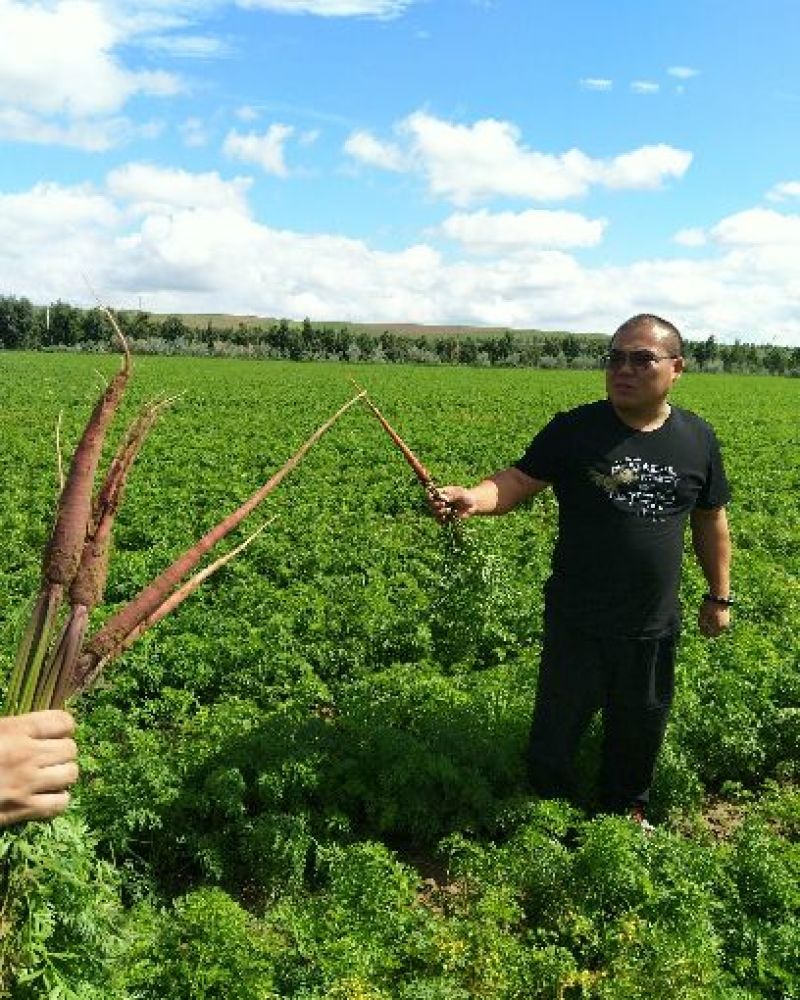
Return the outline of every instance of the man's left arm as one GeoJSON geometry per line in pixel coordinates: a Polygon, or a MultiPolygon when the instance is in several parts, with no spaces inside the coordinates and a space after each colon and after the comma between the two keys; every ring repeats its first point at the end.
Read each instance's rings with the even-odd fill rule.
{"type": "MultiPolygon", "coordinates": [[[[706,580],[709,594],[726,599],[730,598],[730,575],[731,543],[725,506],[709,509],[695,508],[690,515],[693,548],[706,580]]],[[[705,599],[701,605],[698,618],[698,626],[702,634],[708,637],[716,637],[730,625],[730,609],[725,604],[705,599]]]]}

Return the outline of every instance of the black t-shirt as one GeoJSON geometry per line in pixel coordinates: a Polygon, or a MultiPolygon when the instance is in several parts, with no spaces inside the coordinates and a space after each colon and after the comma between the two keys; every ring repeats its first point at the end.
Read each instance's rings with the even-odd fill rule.
{"type": "Polygon", "coordinates": [[[716,437],[708,424],[693,413],[673,406],[663,426],[647,433],[627,426],[616,414],[609,401],[604,400],[558,414],[537,435],[515,467],[531,477],[552,483],[559,507],[559,530],[546,592],[547,613],[589,634],[655,636],[675,631],[679,623],[678,600],[684,529],[688,514],[695,507],[711,509],[726,505],[730,496],[716,437]]]}

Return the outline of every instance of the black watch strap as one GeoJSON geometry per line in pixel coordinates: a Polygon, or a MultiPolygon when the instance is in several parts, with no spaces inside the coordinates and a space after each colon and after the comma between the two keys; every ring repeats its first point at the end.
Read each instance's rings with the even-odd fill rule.
{"type": "Polygon", "coordinates": [[[729,607],[733,606],[735,602],[733,596],[725,597],[710,593],[706,593],[703,598],[703,602],[710,602],[721,605],[725,607],[729,607]]]}

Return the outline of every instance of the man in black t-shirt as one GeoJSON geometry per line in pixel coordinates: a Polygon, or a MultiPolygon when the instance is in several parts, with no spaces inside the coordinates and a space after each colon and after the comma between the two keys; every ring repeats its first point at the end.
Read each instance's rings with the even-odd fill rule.
{"type": "Polygon", "coordinates": [[[690,520],[694,550],[709,587],[699,611],[698,625],[704,636],[717,636],[728,627],[731,602],[729,588],[730,542],[725,508],[730,496],[716,439],[712,428],[693,413],[670,405],[666,397],[683,370],[682,339],[674,325],[652,315],[639,315],[622,324],[613,337],[606,365],[607,399],[556,415],[536,436],[521,459],[469,489],[452,485],[441,490],[448,502],[433,503],[440,518],[449,510],[459,517],[503,514],[550,486],[559,506],[559,528],[545,600],[545,633],[529,749],[529,772],[534,789],[544,796],[571,795],[573,758],[579,741],[595,711],[603,710],[604,728],[600,791],[605,808],[643,819],[655,763],[662,742],[672,697],[676,640],[679,627],[678,597],[684,528],[690,520]]]}

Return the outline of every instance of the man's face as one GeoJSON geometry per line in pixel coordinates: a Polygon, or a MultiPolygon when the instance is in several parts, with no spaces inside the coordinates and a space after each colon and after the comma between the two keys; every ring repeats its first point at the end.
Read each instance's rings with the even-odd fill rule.
{"type": "Polygon", "coordinates": [[[665,400],[673,384],[680,375],[683,368],[683,358],[663,358],[675,351],[673,338],[649,325],[614,336],[609,350],[634,351],[645,351],[659,358],[644,367],[634,365],[629,356],[620,367],[606,369],[606,388],[609,399],[620,410],[637,410],[654,406],[665,400]]]}

